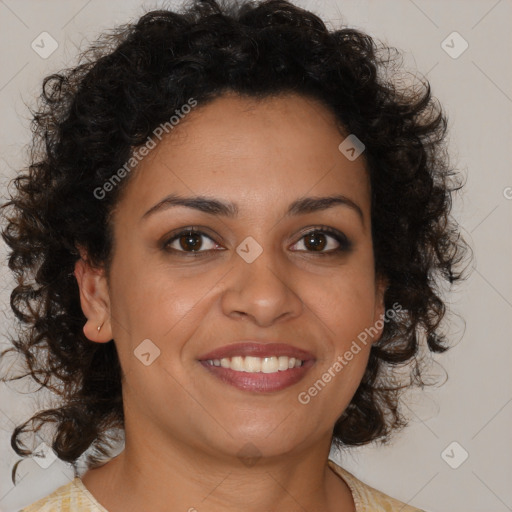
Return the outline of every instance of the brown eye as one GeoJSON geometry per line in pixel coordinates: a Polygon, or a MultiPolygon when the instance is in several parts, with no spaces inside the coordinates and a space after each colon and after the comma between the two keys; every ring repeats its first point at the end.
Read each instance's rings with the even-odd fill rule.
{"type": "Polygon", "coordinates": [[[178,241],[180,246],[183,250],[189,250],[195,251],[199,250],[202,244],[201,235],[197,233],[191,232],[179,237],[178,241]]]}
{"type": "Polygon", "coordinates": [[[314,251],[322,251],[328,243],[325,240],[325,234],[318,232],[313,232],[304,236],[304,243],[305,247],[314,251]]]}
{"type": "Polygon", "coordinates": [[[348,251],[352,248],[352,244],[343,233],[328,227],[321,227],[307,233],[294,245],[303,243],[304,249],[294,249],[300,252],[316,253],[320,256],[327,255],[336,255],[342,252],[348,251]]]}
{"type": "Polygon", "coordinates": [[[188,229],[180,232],[170,238],[163,244],[163,248],[167,251],[180,253],[184,254],[188,253],[194,256],[202,255],[211,251],[220,246],[210,237],[204,233],[196,230],[188,229]],[[206,239],[206,243],[202,241],[206,239]]]}

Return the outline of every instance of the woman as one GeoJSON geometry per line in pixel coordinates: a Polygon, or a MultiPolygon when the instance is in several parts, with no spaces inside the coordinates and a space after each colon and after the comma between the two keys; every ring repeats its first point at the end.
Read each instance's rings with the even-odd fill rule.
{"type": "Polygon", "coordinates": [[[438,291],[444,280],[455,283],[464,246],[450,213],[452,193],[457,187],[443,147],[447,120],[424,82],[402,91],[389,77],[390,52],[363,33],[346,28],[329,32],[318,17],[283,0],[220,6],[213,0],[202,0],[180,13],[156,10],[102,38],[77,66],[46,78],[35,124],[34,158],[27,172],[16,178],[3,235],[11,250],[9,264],[20,280],[11,297],[12,307],[25,329],[13,348],[26,358],[27,374],[62,397],[58,407],[41,411],[13,432],[12,446],[21,457],[33,453],[20,441],[23,434],[53,423],[56,431],[50,445],[59,457],[75,466],[75,480],[23,510],[27,511],[238,510],[418,511],[370,487],[327,458],[332,444],[339,448],[385,440],[405,423],[399,411],[399,393],[409,385],[421,384],[421,369],[415,357],[422,348],[441,353],[448,345],[438,328],[446,310],[438,291]],[[88,449],[88,470],[80,477],[75,463],[88,449]],[[125,450],[112,458],[112,445],[121,434],[125,450]],[[411,376],[403,381],[396,374],[405,367],[411,376]]]}

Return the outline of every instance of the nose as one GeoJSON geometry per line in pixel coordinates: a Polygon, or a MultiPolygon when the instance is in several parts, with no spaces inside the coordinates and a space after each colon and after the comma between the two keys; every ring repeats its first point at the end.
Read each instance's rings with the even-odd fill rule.
{"type": "Polygon", "coordinates": [[[304,306],[303,302],[293,286],[293,274],[284,261],[279,263],[270,256],[271,250],[263,252],[257,259],[249,264],[237,255],[235,258],[234,267],[228,274],[228,279],[225,290],[222,296],[222,309],[225,315],[235,318],[248,318],[254,323],[261,327],[269,326],[277,322],[296,317],[302,313],[304,306]]]}

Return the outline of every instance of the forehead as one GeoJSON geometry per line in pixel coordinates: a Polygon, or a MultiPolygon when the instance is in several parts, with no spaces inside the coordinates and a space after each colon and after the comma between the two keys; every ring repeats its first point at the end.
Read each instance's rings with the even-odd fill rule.
{"type": "Polygon", "coordinates": [[[126,198],[140,215],[163,196],[172,192],[184,195],[209,195],[238,202],[242,207],[267,208],[271,204],[290,203],[298,197],[339,193],[349,197],[364,209],[369,203],[369,181],[363,156],[351,161],[337,148],[348,134],[342,131],[333,113],[319,102],[311,98],[293,94],[289,94],[260,99],[241,97],[231,93],[222,96],[204,105],[200,104],[182,118],[172,131],[161,140],[138,165],[127,188],[126,198]]]}

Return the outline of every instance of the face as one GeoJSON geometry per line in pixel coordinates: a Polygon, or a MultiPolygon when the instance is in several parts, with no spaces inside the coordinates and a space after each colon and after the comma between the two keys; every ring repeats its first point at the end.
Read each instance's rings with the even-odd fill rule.
{"type": "MultiPolygon", "coordinates": [[[[114,338],[124,375],[123,389],[127,433],[141,440],[159,438],[221,457],[235,455],[249,442],[264,456],[276,456],[304,448],[330,436],[335,422],[349,403],[358,386],[367,363],[371,342],[378,339],[380,331],[349,360],[344,356],[364,329],[374,325],[383,313],[383,287],[375,278],[370,216],[370,184],[362,155],[351,162],[337,149],[343,138],[332,114],[315,100],[289,95],[259,101],[227,95],[194,110],[140,162],[125,189],[112,218],[115,244],[109,278],[84,266],[78,268],[82,305],[88,320],[84,330],[89,339],[100,343],[114,338]],[[302,367],[275,371],[274,360],[263,362],[264,371],[253,373],[234,369],[235,360],[226,358],[229,366],[212,368],[204,357],[216,349],[247,342],[263,345],[282,343],[289,347],[273,347],[278,364],[289,365],[293,350],[302,350],[302,367]],[[170,199],[199,197],[204,201],[184,205],[170,199]],[[312,199],[337,196],[336,200],[320,202],[312,199]],[[334,362],[344,360],[341,371],[334,362]]],[[[239,347],[239,354],[252,357],[261,354],[252,344],[239,347]]],[[[250,363],[261,364],[260,357],[250,363]]]]}

